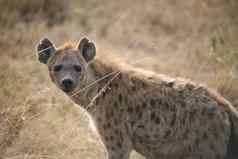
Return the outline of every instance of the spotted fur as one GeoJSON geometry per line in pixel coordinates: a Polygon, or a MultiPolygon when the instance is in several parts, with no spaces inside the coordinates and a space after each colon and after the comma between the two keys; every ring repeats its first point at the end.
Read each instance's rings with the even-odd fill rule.
{"type": "MultiPolygon", "coordinates": [[[[165,75],[158,74],[133,67],[125,64],[112,61],[113,57],[107,58],[109,54],[102,51],[90,63],[80,62],[85,69],[82,75],[89,80],[81,80],[79,85],[73,92],[67,93],[72,100],[87,110],[93,120],[99,134],[104,144],[108,154],[108,159],[128,159],[132,150],[134,150],[143,155],[148,159],[233,159],[238,158],[238,154],[235,147],[238,147],[238,114],[234,107],[225,99],[215,92],[201,85],[196,84],[188,80],[171,78],[165,75]]],[[[81,54],[72,46],[68,46],[57,51],[48,63],[49,68],[58,60],[57,56],[64,56],[69,53],[76,54],[81,54]]],[[[50,72],[51,78],[54,79],[54,73],[50,72]]],[[[77,55],[80,61],[82,61],[81,56],[77,55]]]]}

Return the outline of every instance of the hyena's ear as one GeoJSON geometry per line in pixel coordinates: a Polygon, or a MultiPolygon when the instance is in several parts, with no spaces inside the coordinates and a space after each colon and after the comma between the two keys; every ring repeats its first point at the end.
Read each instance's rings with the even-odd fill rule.
{"type": "Polygon", "coordinates": [[[90,62],[92,59],[93,61],[93,59],[96,54],[96,48],[93,42],[88,42],[90,41],[86,38],[83,38],[79,43],[77,47],[77,48],[80,52],[84,58],[86,62],[90,62]]]}
{"type": "Polygon", "coordinates": [[[56,50],[53,44],[49,39],[45,38],[41,40],[37,46],[37,50],[38,58],[40,62],[46,64],[50,57],[54,54],[56,50]]]}

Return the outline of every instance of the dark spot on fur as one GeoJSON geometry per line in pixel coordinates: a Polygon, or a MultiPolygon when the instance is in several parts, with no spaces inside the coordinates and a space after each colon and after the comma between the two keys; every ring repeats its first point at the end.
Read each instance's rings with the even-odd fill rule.
{"type": "Polygon", "coordinates": [[[138,114],[138,118],[141,119],[142,117],[142,112],[139,112],[138,114]]]}
{"type": "Polygon", "coordinates": [[[144,138],[149,139],[150,137],[147,133],[146,135],[145,133],[144,138]]]}
{"type": "Polygon", "coordinates": [[[114,136],[110,136],[110,140],[113,141],[114,140],[114,136]]]}
{"type": "Polygon", "coordinates": [[[121,132],[119,134],[120,138],[120,142],[121,140],[123,143],[124,138],[121,132]]]}
{"type": "Polygon", "coordinates": [[[157,139],[157,138],[161,137],[157,134],[156,134],[152,136],[154,137],[153,138],[157,139]]]}
{"type": "Polygon", "coordinates": [[[102,93],[102,94],[103,99],[106,95],[106,92],[104,90],[102,93]]]}
{"type": "Polygon", "coordinates": [[[117,89],[119,85],[116,83],[115,82],[114,87],[117,89]]]}
{"type": "Polygon", "coordinates": [[[112,145],[109,149],[111,149],[111,151],[115,151],[115,149],[112,145]]]}
{"type": "Polygon", "coordinates": [[[153,112],[151,114],[151,120],[154,120],[156,116],[156,114],[157,113],[153,112]]]}
{"type": "Polygon", "coordinates": [[[112,118],[114,114],[113,110],[109,111],[109,109],[106,113],[106,118],[108,119],[112,118]]]}
{"type": "Polygon", "coordinates": [[[117,107],[118,107],[118,103],[116,102],[114,102],[114,106],[117,107]]]}
{"type": "Polygon", "coordinates": [[[105,136],[105,141],[109,141],[109,137],[107,136],[105,136]]]}
{"type": "Polygon", "coordinates": [[[136,107],[136,112],[139,113],[140,111],[140,106],[138,104],[136,107]]]}
{"type": "Polygon", "coordinates": [[[133,113],[133,108],[132,107],[128,107],[127,110],[128,113],[133,113]]]}
{"type": "Polygon", "coordinates": [[[122,103],[122,95],[120,93],[118,97],[120,103],[122,103]]]}
{"type": "Polygon", "coordinates": [[[134,126],[135,122],[136,121],[132,121],[130,122],[132,127],[134,126]]]}
{"type": "Polygon", "coordinates": [[[99,103],[99,98],[97,98],[95,102],[96,105],[100,104],[99,103]]]}
{"type": "Polygon", "coordinates": [[[180,106],[183,108],[187,107],[186,106],[186,103],[184,101],[183,104],[182,102],[180,106]]]}
{"type": "Polygon", "coordinates": [[[157,124],[160,124],[160,118],[158,116],[155,120],[156,125],[157,124]]]}
{"type": "Polygon", "coordinates": [[[203,135],[203,139],[206,140],[208,139],[208,137],[207,133],[204,133],[203,135]]]}
{"type": "Polygon", "coordinates": [[[192,152],[193,151],[193,147],[194,146],[190,145],[188,147],[188,152],[192,152]]]}
{"type": "Polygon", "coordinates": [[[195,146],[196,144],[198,146],[200,142],[199,138],[196,138],[195,142],[195,146]]]}
{"type": "Polygon", "coordinates": [[[216,154],[216,159],[222,159],[222,156],[220,154],[216,154]]]}
{"type": "Polygon", "coordinates": [[[129,130],[127,123],[125,126],[126,132],[130,131],[129,130]]]}
{"type": "Polygon", "coordinates": [[[212,144],[210,144],[210,149],[213,150],[214,150],[214,145],[212,144]]]}
{"type": "Polygon", "coordinates": [[[214,131],[214,136],[217,140],[219,138],[219,134],[217,130],[215,128],[214,131]]]}
{"type": "Polygon", "coordinates": [[[155,100],[153,99],[150,100],[150,105],[153,106],[155,105],[155,100]]]}
{"type": "Polygon", "coordinates": [[[99,117],[98,116],[97,120],[99,123],[103,120],[99,117]]]}
{"type": "Polygon", "coordinates": [[[114,112],[115,111],[111,110],[110,115],[112,118],[114,116],[114,112]]]}
{"type": "Polygon", "coordinates": [[[141,129],[145,129],[144,125],[139,125],[138,128],[141,129]]]}
{"type": "Polygon", "coordinates": [[[125,158],[124,157],[124,154],[121,153],[120,156],[121,159],[125,158]]]}
{"type": "Polygon", "coordinates": [[[124,99],[125,104],[128,104],[128,99],[126,95],[124,99]]]}
{"type": "Polygon", "coordinates": [[[143,145],[144,143],[142,139],[140,138],[136,140],[143,145]]]}
{"type": "Polygon", "coordinates": [[[107,128],[111,128],[111,123],[108,123],[107,126],[107,128]]]}
{"type": "Polygon", "coordinates": [[[134,85],[130,88],[132,88],[132,91],[136,91],[136,86],[134,85]]]}
{"type": "Polygon", "coordinates": [[[175,111],[175,106],[171,104],[167,101],[168,102],[164,102],[164,104],[165,104],[167,109],[171,111],[175,111]]]}
{"type": "Polygon", "coordinates": [[[197,118],[194,117],[196,117],[196,113],[195,110],[191,110],[193,111],[189,112],[189,121],[193,121],[197,118]]]}
{"type": "Polygon", "coordinates": [[[163,109],[167,111],[168,109],[169,111],[169,106],[167,102],[165,101],[161,101],[161,105],[163,106],[163,109]]]}
{"type": "Polygon", "coordinates": [[[166,130],[164,137],[167,138],[171,133],[171,131],[170,130],[166,130]]]}
{"type": "Polygon", "coordinates": [[[173,113],[173,114],[170,124],[172,126],[174,126],[176,119],[176,113],[173,113]]]}
{"type": "Polygon", "coordinates": [[[103,126],[104,129],[107,130],[105,129],[111,128],[111,123],[107,122],[109,123],[105,123],[103,126]]]}
{"type": "Polygon", "coordinates": [[[145,88],[146,86],[145,82],[142,82],[142,88],[145,88]]]}
{"type": "Polygon", "coordinates": [[[183,138],[185,139],[189,138],[188,137],[189,132],[187,130],[185,133],[184,131],[183,138]]]}
{"type": "Polygon", "coordinates": [[[156,100],[158,101],[156,101],[158,105],[162,105],[162,101],[159,97],[159,99],[156,100]]]}
{"type": "Polygon", "coordinates": [[[147,106],[146,102],[143,102],[142,104],[142,108],[145,109],[147,106]]]}
{"type": "Polygon", "coordinates": [[[201,112],[202,115],[205,115],[206,111],[206,108],[203,108],[201,112]]]}
{"type": "Polygon", "coordinates": [[[121,142],[117,142],[117,147],[121,149],[122,147],[122,143],[121,142]]]}
{"type": "Polygon", "coordinates": [[[119,123],[117,119],[115,119],[114,122],[115,125],[118,125],[119,123]]]}
{"type": "Polygon", "coordinates": [[[117,129],[113,132],[117,135],[119,135],[119,130],[117,129]]]}
{"type": "Polygon", "coordinates": [[[105,129],[107,129],[107,124],[104,124],[103,127],[105,129]]]}

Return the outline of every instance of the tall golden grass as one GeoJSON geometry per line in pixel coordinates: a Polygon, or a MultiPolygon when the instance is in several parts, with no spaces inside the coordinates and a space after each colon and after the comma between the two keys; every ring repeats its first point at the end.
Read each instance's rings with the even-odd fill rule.
{"type": "Polygon", "coordinates": [[[15,0],[11,0],[7,1],[3,0],[0,0],[0,21],[1,27],[13,27],[16,23],[23,22],[30,22],[35,19],[46,21],[49,25],[62,23],[65,19],[67,15],[68,4],[66,0],[59,1],[55,0],[43,0],[39,1],[35,0],[20,0],[22,1],[15,0]]]}

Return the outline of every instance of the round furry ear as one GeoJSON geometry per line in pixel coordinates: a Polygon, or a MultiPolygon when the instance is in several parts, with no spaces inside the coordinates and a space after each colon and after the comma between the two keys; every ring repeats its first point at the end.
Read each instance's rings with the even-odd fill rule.
{"type": "Polygon", "coordinates": [[[46,64],[50,57],[54,54],[56,50],[53,44],[49,39],[45,38],[41,40],[40,39],[39,45],[38,43],[37,48],[38,60],[42,63],[46,64]]]}
{"type": "Polygon", "coordinates": [[[77,48],[80,52],[84,58],[86,62],[88,62],[92,60],[93,60],[93,59],[96,54],[96,48],[93,42],[88,42],[90,41],[86,38],[83,38],[79,43],[77,47],[77,48]]]}

